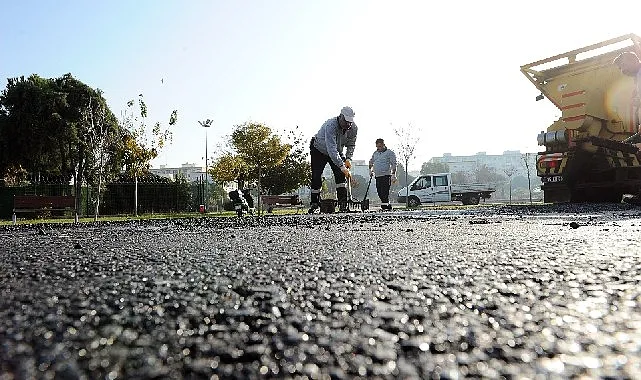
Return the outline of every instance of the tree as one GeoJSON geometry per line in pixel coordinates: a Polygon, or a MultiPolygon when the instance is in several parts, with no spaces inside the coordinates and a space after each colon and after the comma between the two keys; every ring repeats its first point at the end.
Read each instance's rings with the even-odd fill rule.
{"type": "Polygon", "coordinates": [[[3,144],[1,151],[3,159],[0,168],[4,174],[9,167],[21,167],[30,172],[46,172],[59,173],[63,171],[60,155],[57,149],[61,147],[61,135],[65,134],[66,121],[78,121],[76,120],[66,120],[61,116],[65,114],[65,94],[56,90],[54,80],[41,78],[35,74],[26,79],[24,77],[8,79],[7,87],[3,91],[0,97],[0,104],[5,116],[1,131],[3,144]]]}
{"type": "Polygon", "coordinates": [[[528,188],[530,204],[532,204],[532,198],[531,177],[530,168],[529,157],[529,153],[526,153],[522,155],[523,162],[526,169],[527,176],[528,188]]]}
{"type": "Polygon", "coordinates": [[[295,130],[286,132],[282,138],[290,144],[291,148],[281,164],[266,168],[262,180],[263,188],[267,194],[272,194],[276,195],[285,193],[292,192],[311,181],[311,168],[308,159],[308,150],[304,139],[299,131],[298,125],[295,130]]]}
{"type": "Polygon", "coordinates": [[[439,173],[444,173],[449,172],[449,164],[442,162],[436,158],[432,158],[427,162],[423,162],[420,173],[422,175],[432,174],[439,173]]]}
{"type": "Polygon", "coordinates": [[[509,186],[509,201],[511,205],[512,199],[512,176],[516,173],[516,169],[512,166],[507,166],[509,167],[504,168],[503,172],[505,173],[508,178],[509,186]]]}
{"type": "MultiPolygon", "coordinates": [[[[7,86],[0,97],[0,112],[2,120],[0,126],[0,173],[3,177],[10,173],[31,172],[58,176],[64,184],[73,179],[78,210],[80,189],[86,178],[91,182],[95,177],[92,171],[95,166],[96,157],[94,148],[96,134],[119,135],[119,127],[100,90],[94,90],[69,74],[53,79],[46,79],[34,74],[26,79],[22,77],[9,79],[7,86]],[[87,113],[90,108],[93,115],[102,114],[101,132],[95,132],[96,124],[88,121],[87,113]]],[[[116,160],[107,160],[102,174],[116,175],[119,170],[116,160]]],[[[117,152],[122,148],[117,139],[105,141],[104,150],[110,152],[117,152]]]]}
{"type": "MultiPolygon", "coordinates": [[[[355,174],[351,178],[351,192],[352,198],[356,200],[361,201],[365,198],[367,188],[370,177],[365,177],[355,174]]],[[[371,182],[370,187],[367,194],[368,198],[375,190],[375,180],[373,177],[371,182]]],[[[391,188],[389,193],[392,194],[391,188]]]]}
{"type": "MultiPolygon", "coordinates": [[[[407,168],[410,160],[414,158],[415,148],[420,138],[420,129],[414,129],[409,122],[406,127],[394,129],[394,132],[399,139],[399,147],[398,149],[399,155],[403,160],[404,164],[404,168],[407,168]]],[[[406,200],[406,207],[409,207],[409,185],[407,172],[405,172],[406,200]]]]}
{"type": "Polygon", "coordinates": [[[520,189],[518,188],[524,189],[528,189],[528,179],[526,176],[520,175],[514,175],[512,179],[512,184],[513,190],[520,189]]]}
{"type": "MultiPolygon", "coordinates": [[[[94,200],[94,220],[97,220],[99,213],[101,196],[103,189],[103,183],[108,179],[106,169],[109,163],[115,164],[116,152],[109,146],[113,146],[119,142],[118,137],[117,129],[111,128],[112,125],[117,125],[117,121],[104,102],[95,102],[93,98],[89,98],[88,103],[83,113],[83,121],[86,125],[90,144],[88,148],[91,153],[92,159],[87,166],[87,175],[89,182],[97,186],[96,194],[94,200]]],[[[102,92],[98,89],[98,94],[102,97],[102,92]]]]}
{"type": "Polygon", "coordinates": [[[329,181],[326,177],[322,177],[321,194],[321,199],[331,199],[335,196],[336,192],[336,188],[335,183],[334,181],[329,181]]]}
{"type": "Polygon", "coordinates": [[[209,174],[219,183],[223,184],[236,181],[240,176],[247,172],[247,168],[245,163],[239,156],[232,153],[227,152],[215,160],[209,170],[209,174]]]}
{"type": "Polygon", "coordinates": [[[495,169],[491,168],[484,164],[479,164],[481,165],[477,166],[473,174],[475,182],[480,183],[494,183],[503,182],[506,178],[497,173],[495,169]]]}
{"type": "Polygon", "coordinates": [[[149,132],[147,122],[148,110],[142,94],[139,94],[137,104],[134,100],[127,101],[127,108],[123,111],[121,122],[126,131],[122,136],[122,140],[124,147],[123,162],[126,173],[134,178],[134,214],[138,216],[138,177],[149,171],[150,161],[158,156],[159,152],[165,145],[171,141],[172,133],[169,128],[177,123],[177,110],[172,111],[169,118],[168,127],[164,128],[160,122],[156,122],[149,132]],[[139,107],[135,108],[136,103],[139,107]]]}
{"type": "Polygon", "coordinates": [[[8,115],[6,111],[0,104],[0,169],[0,182],[0,186],[16,186],[26,182],[28,173],[20,164],[14,163],[9,163],[8,150],[10,138],[4,132],[9,128],[8,119],[8,115]]]}
{"type": "Polygon", "coordinates": [[[213,163],[211,173],[214,178],[222,182],[229,182],[234,174],[241,175],[248,181],[256,181],[258,189],[258,209],[260,213],[261,179],[264,171],[282,164],[293,147],[288,144],[284,144],[279,136],[274,134],[270,128],[264,124],[252,122],[247,122],[240,125],[236,125],[228,141],[228,147],[231,151],[226,152],[213,163]],[[226,162],[230,164],[229,169],[224,168],[226,162]]]}
{"type": "MultiPolygon", "coordinates": [[[[410,175],[406,172],[405,167],[403,164],[399,163],[397,166],[397,177],[400,178],[406,179],[406,183],[411,183],[415,178],[414,176],[410,175]]],[[[395,184],[392,184],[390,193],[393,191],[397,191],[405,185],[399,184],[400,181],[395,184]]]]}

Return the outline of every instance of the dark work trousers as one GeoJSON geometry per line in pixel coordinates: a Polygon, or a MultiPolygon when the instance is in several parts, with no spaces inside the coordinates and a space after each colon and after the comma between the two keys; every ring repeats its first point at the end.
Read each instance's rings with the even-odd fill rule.
{"type": "Polygon", "coordinates": [[[375,177],[376,181],[376,186],[377,192],[382,204],[389,204],[389,195],[391,184],[391,175],[386,175],[384,176],[375,177]]]}
{"type": "Polygon", "coordinates": [[[344,201],[342,192],[345,192],[344,198],[346,198],[346,179],[340,168],[336,166],[329,156],[321,152],[314,147],[312,142],[310,146],[311,166],[312,171],[311,190],[311,203],[316,203],[317,205],[320,201],[320,194],[322,186],[322,174],[327,164],[329,163],[334,175],[337,191],[337,196],[339,202],[344,201]]]}

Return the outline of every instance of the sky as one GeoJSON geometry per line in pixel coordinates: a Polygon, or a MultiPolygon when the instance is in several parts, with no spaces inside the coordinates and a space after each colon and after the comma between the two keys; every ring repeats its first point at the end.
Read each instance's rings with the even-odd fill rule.
{"type": "Polygon", "coordinates": [[[0,16],[4,28],[0,36],[0,80],[4,89],[8,78],[37,74],[51,79],[69,73],[91,87],[101,89],[112,111],[119,116],[127,101],[143,94],[150,111],[149,121],[167,124],[171,110],[178,110],[179,123],[172,127],[173,140],[151,164],[173,167],[188,163],[204,166],[205,139],[209,158],[214,160],[234,126],[250,121],[264,123],[277,132],[299,128],[304,138],[310,139],[327,119],[337,116],[344,105],[353,107],[359,131],[354,159],[368,160],[374,151],[376,138],[384,138],[389,148],[396,149],[400,141],[393,130],[407,127],[417,139],[415,156],[409,163],[410,170],[420,169],[421,163],[449,152],[453,155],[500,154],[507,150],[537,152],[536,136],[561,114],[548,100],[535,102],[538,91],[519,70],[522,65],[628,33],[641,34],[641,1],[479,1],[277,0],[135,0],[86,1],[74,0],[0,0],[0,16]],[[197,121],[214,119],[213,127],[205,129],[197,121]]]}

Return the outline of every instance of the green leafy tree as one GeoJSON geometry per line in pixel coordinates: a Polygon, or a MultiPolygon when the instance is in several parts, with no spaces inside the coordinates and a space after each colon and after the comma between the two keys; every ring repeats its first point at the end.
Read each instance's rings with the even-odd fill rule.
{"type": "Polygon", "coordinates": [[[148,121],[148,109],[142,94],[139,94],[137,102],[133,100],[127,101],[127,108],[123,112],[121,122],[126,131],[122,136],[122,142],[124,147],[122,159],[123,164],[126,173],[134,178],[135,187],[134,188],[134,214],[138,214],[138,204],[137,200],[138,192],[138,177],[148,172],[152,160],[158,156],[160,150],[167,144],[171,142],[172,134],[170,127],[175,125],[178,121],[177,114],[177,109],[172,111],[169,118],[168,126],[166,128],[159,122],[154,123],[150,131],[148,121]]]}
{"type": "Polygon", "coordinates": [[[275,166],[281,164],[291,149],[290,145],[282,143],[280,137],[272,133],[271,129],[263,124],[250,122],[236,127],[231,136],[231,142],[237,153],[239,158],[245,163],[248,170],[248,179],[260,181],[261,173],[263,169],[275,166]]]}
{"type": "Polygon", "coordinates": [[[179,175],[174,179],[174,183],[176,187],[176,197],[177,201],[176,210],[179,211],[193,211],[195,208],[193,196],[194,192],[192,190],[192,184],[186,179],[184,175],[179,175]]]}
{"type": "Polygon", "coordinates": [[[247,172],[247,167],[245,162],[237,155],[227,152],[215,160],[209,169],[209,173],[215,181],[221,184],[224,184],[236,181],[247,172]]]}
{"type": "MultiPolygon", "coordinates": [[[[1,168],[4,174],[9,167],[21,167],[32,173],[39,172],[54,173],[58,174],[64,171],[60,157],[60,137],[65,134],[66,121],[72,121],[62,119],[65,112],[65,94],[56,91],[54,80],[42,78],[36,75],[32,75],[28,78],[10,78],[0,97],[0,103],[6,118],[1,130],[3,146],[1,150],[3,159],[1,168]]],[[[69,179],[70,173],[66,173],[69,179]]]]}
{"type": "Polygon", "coordinates": [[[5,109],[0,106],[0,186],[16,186],[25,183],[27,179],[28,173],[22,166],[21,164],[15,162],[11,162],[10,158],[8,154],[10,153],[9,148],[12,144],[9,143],[10,139],[6,132],[9,128],[8,115],[5,109]]]}
{"type": "Polygon", "coordinates": [[[336,188],[335,183],[333,180],[329,180],[325,177],[322,177],[321,194],[321,199],[334,199],[336,196],[336,188]]]}
{"type": "MultiPolygon", "coordinates": [[[[99,89],[94,90],[68,74],[54,80],[54,91],[59,94],[65,94],[62,111],[59,115],[63,133],[58,150],[62,159],[63,173],[71,172],[74,180],[75,194],[81,194],[81,188],[85,182],[92,187],[100,187],[99,182],[106,177],[112,178],[118,175],[119,167],[115,156],[122,147],[117,137],[120,133],[120,128],[115,117],[107,105],[99,89]],[[73,147],[67,151],[64,147],[67,141],[74,141],[73,147]]],[[[80,202],[79,196],[76,202],[80,202]]]]}
{"type": "Polygon", "coordinates": [[[221,184],[217,183],[212,183],[209,189],[209,193],[211,204],[215,204],[218,210],[222,210],[224,206],[225,201],[228,199],[228,195],[224,188],[221,184]]]}
{"type": "Polygon", "coordinates": [[[442,162],[436,158],[432,158],[427,162],[423,162],[420,173],[422,175],[432,174],[439,173],[444,173],[449,172],[449,167],[447,163],[442,162]]]}
{"type": "Polygon", "coordinates": [[[262,181],[262,187],[267,194],[280,194],[293,192],[311,181],[311,168],[308,159],[308,151],[306,143],[297,125],[296,129],[284,133],[283,139],[287,139],[291,147],[281,164],[269,167],[265,169],[262,181]]]}
{"type": "Polygon", "coordinates": [[[232,152],[226,152],[212,164],[211,174],[216,180],[222,182],[229,182],[233,174],[243,175],[244,179],[249,182],[258,182],[258,209],[260,210],[261,181],[265,170],[282,164],[285,159],[292,149],[291,145],[282,142],[280,136],[274,134],[270,128],[264,124],[252,122],[247,122],[240,125],[236,125],[228,141],[228,147],[232,152]],[[230,165],[228,169],[223,168],[226,161],[230,165]]]}
{"type": "MultiPolygon", "coordinates": [[[[0,108],[3,120],[0,124],[0,171],[3,177],[10,173],[45,173],[50,176],[58,176],[63,183],[73,179],[76,194],[81,194],[80,189],[86,179],[90,182],[97,178],[95,174],[96,163],[99,158],[95,155],[96,136],[113,136],[119,134],[119,127],[100,92],[89,87],[69,74],[53,79],[42,78],[34,74],[26,79],[22,77],[9,79],[7,86],[0,97],[0,108]],[[101,123],[91,123],[89,113],[97,118],[100,113],[101,123]]],[[[115,160],[103,157],[102,174],[115,175],[119,169],[115,160]]],[[[116,153],[121,148],[118,139],[105,139],[102,145],[104,152],[116,153]]]]}

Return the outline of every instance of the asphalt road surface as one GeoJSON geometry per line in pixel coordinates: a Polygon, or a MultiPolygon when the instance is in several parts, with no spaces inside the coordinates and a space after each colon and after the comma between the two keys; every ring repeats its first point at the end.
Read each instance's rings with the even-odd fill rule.
{"type": "Polygon", "coordinates": [[[471,377],[528,379],[561,378],[641,378],[641,209],[623,204],[574,206],[490,206],[383,213],[251,218],[222,218],[91,224],[76,226],[21,226],[0,228],[0,379],[86,379],[333,378],[452,378],[471,377]]]}

